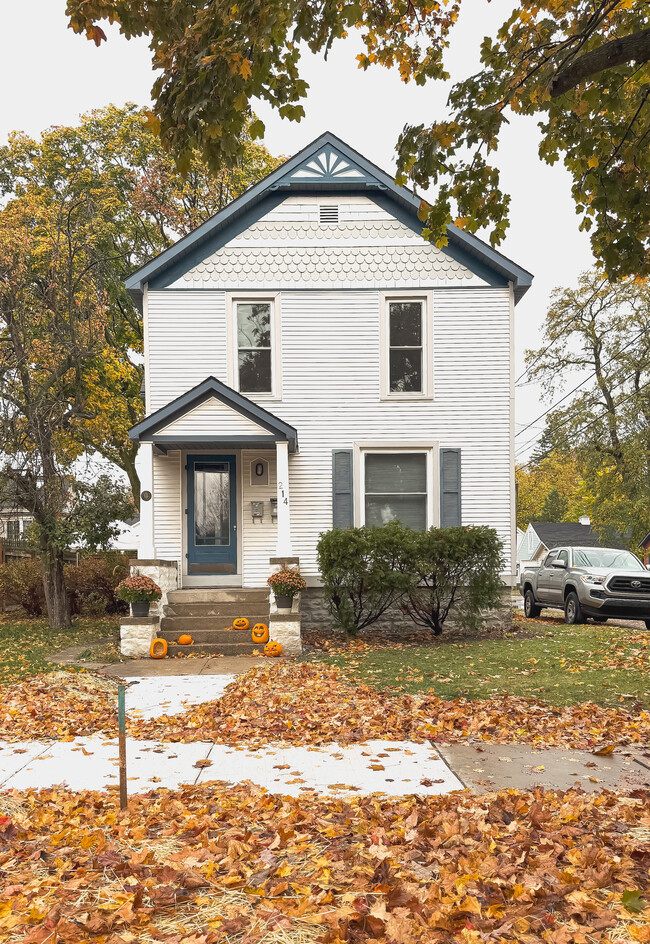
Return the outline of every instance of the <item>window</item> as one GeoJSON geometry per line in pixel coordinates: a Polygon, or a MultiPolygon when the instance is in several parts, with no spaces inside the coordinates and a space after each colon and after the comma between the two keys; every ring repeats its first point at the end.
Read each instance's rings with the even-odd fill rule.
{"type": "Polygon", "coordinates": [[[414,529],[423,530],[427,528],[428,522],[427,455],[423,452],[401,453],[377,453],[365,452],[364,482],[365,522],[366,526],[380,526],[395,519],[414,529]]]}
{"type": "Polygon", "coordinates": [[[423,354],[422,301],[389,301],[389,393],[423,393],[423,354]]]}
{"type": "Polygon", "coordinates": [[[10,541],[18,541],[20,538],[20,524],[19,520],[7,520],[7,539],[10,541]]]}
{"type": "Polygon", "coordinates": [[[565,550],[561,550],[557,557],[558,562],[563,562],[568,568],[568,552],[565,550]]]}
{"type": "Polygon", "coordinates": [[[236,302],[239,391],[243,393],[273,393],[272,362],[272,304],[269,300],[258,302],[236,302]]]}
{"type": "Polygon", "coordinates": [[[557,551],[550,551],[547,555],[542,565],[544,567],[551,567],[553,561],[557,555],[557,551]]]}

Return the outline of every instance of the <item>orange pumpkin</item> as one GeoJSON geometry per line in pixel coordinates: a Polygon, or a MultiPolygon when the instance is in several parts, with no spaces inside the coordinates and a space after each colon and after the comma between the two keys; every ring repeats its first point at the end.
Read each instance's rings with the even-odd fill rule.
{"type": "Polygon", "coordinates": [[[266,645],[264,649],[264,655],[270,657],[279,657],[282,653],[282,646],[279,642],[271,640],[266,645]]]}
{"type": "Polygon", "coordinates": [[[256,623],[252,629],[252,639],[253,643],[267,643],[269,640],[269,633],[268,626],[263,623],[256,623]]]}
{"type": "Polygon", "coordinates": [[[158,659],[163,658],[167,655],[168,645],[166,640],[159,638],[157,638],[152,641],[150,648],[150,654],[151,658],[158,659]]]}
{"type": "Polygon", "coordinates": [[[249,629],[250,624],[248,619],[244,618],[238,618],[233,621],[233,628],[236,630],[245,630],[249,629]]]}
{"type": "Polygon", "coordinates": [[[184,634],[178,637],[178,645],[191,645],[193,642],[193,638],[188,634],[184,634]]]}

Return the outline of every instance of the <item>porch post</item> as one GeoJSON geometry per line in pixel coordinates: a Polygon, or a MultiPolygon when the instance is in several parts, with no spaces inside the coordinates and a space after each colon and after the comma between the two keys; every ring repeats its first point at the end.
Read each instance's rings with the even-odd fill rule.
{"type": "Polygon", "coordinates": [[[153,444],[148,442],[142,442],[139,447],[136,462],[136,467],[139,475],[141,492],[140,511],[140,537],[138,553],[138,558],[146,560],[156,558],[154,535],[153,458],[153,444]],[[141,497],[148,492],[150,496],[146,501],[141,497]]]}
{"type": "Polygon", "coordinates": [[[288,441],[276,441],[277,477],[277,556],[288,557],[293,555],[291,543],[290,518],[289,485],[288,441]]]}

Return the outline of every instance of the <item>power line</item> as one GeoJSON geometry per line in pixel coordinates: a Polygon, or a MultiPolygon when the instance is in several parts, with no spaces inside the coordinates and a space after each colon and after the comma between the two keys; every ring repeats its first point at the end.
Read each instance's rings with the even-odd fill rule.
{"type": "MultiPolygon", "coordinates": [[[[521,435],[558,406],[590,380],[598,373],[597,369],[585,378],[571,390],[539,416],[537,417],[526,426],[515,434],[515,438],[521,435]]],[[[644,328],[641,332],[633,338],[622,348],[614,355],[598,368],[602,370],[619,357],[621,353],[625,351],[641,337],[647,333],[644,328]]],[[[625,380],[616,382],[621,384],[625,380]]],[[[646,366],[647,362],[641,365],[646,366]]]]}
{"type": "MultiPolygon", "coordinates": [[[[604,412],[576,431],[576,435],[579,435],[601,420],[607,415],[607,411],[604,412]]],[[[549,456],[555,447],[553,446],[540,456],[534,460],[530,460],[517,468],[521,470],[529,467],[533,461],[538,462],[549,456]]],[[[616,404],[617,407],[628,401],[638,393],[650,387],[650,381],[638,389],[629,394],[616,404]]],[[[556,429],[566,424],[560,424],[556,429]]]]}

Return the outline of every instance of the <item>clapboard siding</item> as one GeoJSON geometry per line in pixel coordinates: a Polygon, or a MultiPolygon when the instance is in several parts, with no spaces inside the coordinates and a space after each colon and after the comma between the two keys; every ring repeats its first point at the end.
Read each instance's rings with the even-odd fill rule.
{"type": "Polygon", "coordinates": [[[241,454],[243,503],[242,508],[242,526],[243,586],[248,587],[260,587],[265,585],[269,572],[269,557],[274,556],[276,551],[277,525],[271,519],[270,500],[276,497],[276,460],[275,451],[263,451],[243,450],[241,454]],[[266,459],[269,463],[269,486],[259,486],[251,485],[250,464],[259,458],[266,459]],[[262,521],[252,522],[251,501],[260,501],[264,503],[264,516],[262,521]]]}
{"type": "Polygon", "coordinates": [[[225,299],[224,293],[208,293],[199,290],[180,293],[169,291],[148,292],[147,301],[148,354],[146,363],[149,369],[148,384],[151,402],[146,404],[149,414],[165,405],[211,375],[227,383],[225,299]]]}
{"type": "Polygon", "coordinates": [[[229,407],[212,397],[161,430],[161,434],[169,435],[174,434],[182,436],[187,435],[208,433],[212,430],[219,430],[220,433],[234,436],[259,434],[268,435],[268,431],[248,418],[234,411],[229,407]]]}
{"type": "Polygon", "coordinates": [[[181,497],[181,453],[175,450],[164,457],[154,456],[153,460],[154,504],[154,532],[156,552],[159,558],[182,562],[181,497]]]}

